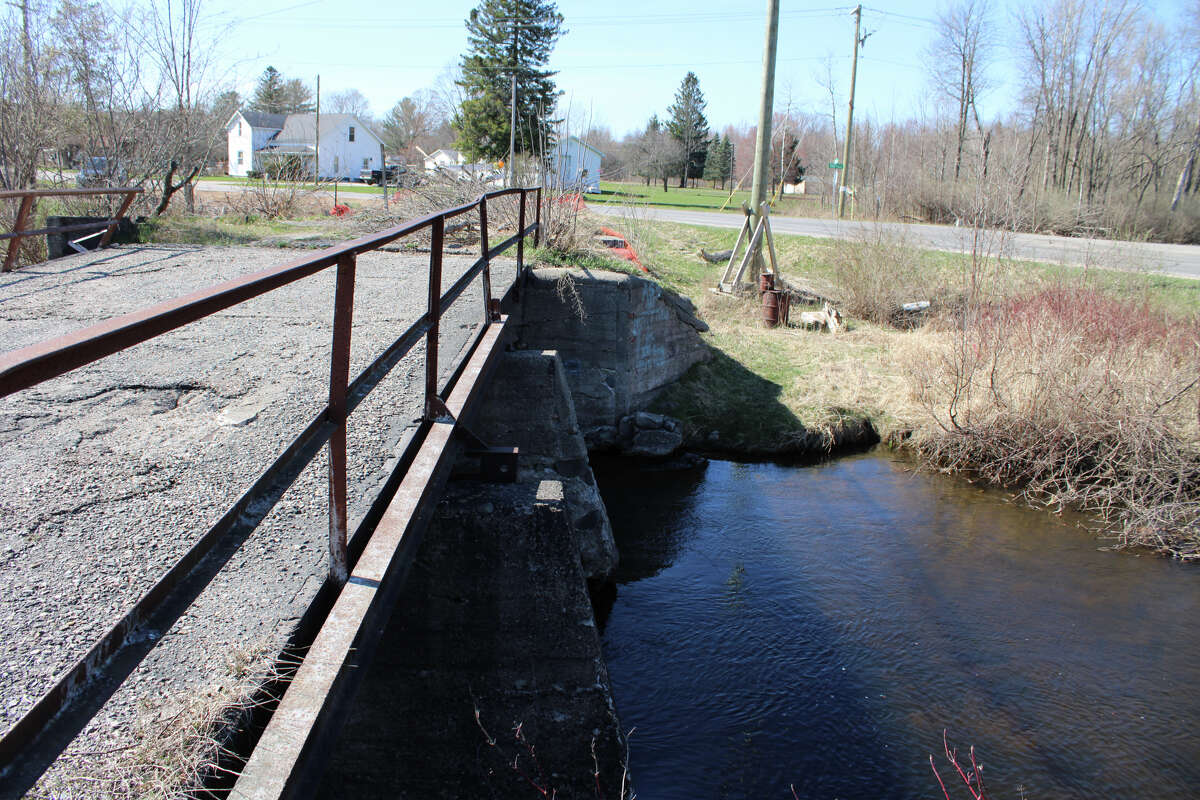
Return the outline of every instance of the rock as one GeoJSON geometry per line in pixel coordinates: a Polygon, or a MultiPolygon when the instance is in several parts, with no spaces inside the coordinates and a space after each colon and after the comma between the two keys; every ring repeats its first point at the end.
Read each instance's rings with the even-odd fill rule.
{"type": "Polygon", "coordinates": [[[668,456],[675,452],[682,444],[683,438],[681,433],[659,429],[639,431],[633,438],[632,442],[624,450],[625,454],[653,458],[660,458],[668,456]]]}
{"type": "Polygon", "coordinates": [[[636,427],[643,430],[663,428],[666,418],[662,415],[642,411],[638,411],[634,416],[634,423],[636,427]]]}
{"type": "Polygon", "coordinates": [[[595,450],[597,451],[610,449],[616,446],[618,439],[618,429],[614,426],[598,426],[588,430],[584,434],[585,442],[589,451],[595,450]]]}

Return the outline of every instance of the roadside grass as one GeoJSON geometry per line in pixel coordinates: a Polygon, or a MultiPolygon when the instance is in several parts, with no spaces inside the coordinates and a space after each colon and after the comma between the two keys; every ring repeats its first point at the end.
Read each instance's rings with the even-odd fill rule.
{"type": "MultiPolygon", "coordinates": [[[[201,185],[214,183],[223,184],[247,185],[260,183],[260,181],[242,176],[216,175],[200,176],[196,179],[201,185]]],[[[382,198],[382,189],[378,186],[373,186],[362,183],[342,181],[338,183],[338,192],[343,193],[373,195],[382,198]]],[[[304,182],[300,184],[301,188],[306,191],[311,191],[315,190],[333,192],[333,183],[324,181],[315,188],[311,182],[304,182]]],[[[293,182],[281,181],[268,181],[267,186],[273,189],[285,189],[292,186],[293,182]]],[[[211,187],[205,191],[214,191],[211,187]]]]}
{"type": "MultiPolygon", "coordinates": [[[[750,190],[744,189],[733,192],[731,199],[729,189],[715,189],[701,185],[679,189],[672,180],[669,184],[669,189],[665,192],[660,181],[649,186],[638,182],[616,182],[600,181],[601,194],[586,194],[586,202],[611,204],[632,203],[665,208],[680,208],[741,213],[741,204],[750,202],[750,190]]],[[[824,216],[817,197],[802,197],[786,196],[776,205],[774,213],[778,215],[811,216],[824,216]]]]}
{"type": "Polygon", "coordinates": [[[1117,547],[1142,546],[1184,560],[1200,560],[1200,282],[1131,269],[1084,268],[921,250],[891,236],[844,242],[778,235],[776,243],[781,275],[792,284],[833,299],[846,316],[845,330],[834,335],[793,328],[764,328],[756,292],[735,298],[712,292],[726,265],[702,261],[697,252],[732,248],[737,232],[669,224],[641,226],[631,218],[643,261],[664,285],[695,299],[717,358],[694,368],[656,400],[653,409],[682,419],[690,443],[756,454],[800,437],[817,450],[837,444],[839,432],[867,420],[886,441],[906,440],[927,466],[1012,489],[1033,505],[1092,511],[1096,529],[1117,547]],[[918,320],[897,315],[902,303],[929,299],[932,311],[918,320]]]}
{"type": "MultiPolygon", "coordinates": [[[[811,430],[832,430],[850,418],[867,418],[884,437],[920,427],[928,418],[910,389],[898,354],[920,349],[939,334],[924,328],[905,330],[851,316],[844,331],[836,335],[794,328],[764,329],[757,297],[736,298],[712,293],[726,264],[711,264],[698,257],[701,249],[713,252],[732,249],[738,231],[658,222],[647,224],[633,214],[627,219],[607,219],[603,222],[637,243],[642,260],[664,286],[694,299],[711,330],[705,337],[722,356],[693,370],[679,385],[659,398],[657,409],[681,418],[696,437],[717,430],[721,436],[737,431],[743,443],[769,440],[800,424],[811,430]]],[[[838,286],[849,278],[841,265],[856,248],[900,250],[901,258],[913,261],[904,269],[922,278],[923,287],[936,287],[947,296],[958,294],[972,272],[972,259],[966,254],[914,249],[892,240],[858,243],[779,234],[775,239],[781,274],[791,282],[837,298],[845,292],[838,286]]],[[[996,291],[1013,295],[1064,285],[1085,286],[1108,295],[1137,299],[1150,308],[1184,320],[1200,309],[1200,281],[1148,273],[1004,260],[1005,279],[996,291]]],[[[883,268],[879,262],[867,257],[863,268],[883,268]]],[[[906,301],[930,299],[915,289],[906,301]]]]}

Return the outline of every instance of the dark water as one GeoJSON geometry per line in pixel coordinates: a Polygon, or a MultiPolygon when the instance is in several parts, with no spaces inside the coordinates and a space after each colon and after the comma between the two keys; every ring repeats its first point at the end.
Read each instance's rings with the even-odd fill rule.
{"type": "MultiPolygon", "coordinates": [[[[1054,517],[1010,504],[1001,493],[988,493],[871,455],[802,468],[715,462],[695,473],[640,472],[626,464],[597,470],[622,554],[617,597],[604,631],[604,645],[622,724],[631,729],[632,777],[642,798],[791,798],[791,784],[800,798],[941,798],[927,756],[941,754],[943,728],[963,751],[974,744],[991,798],[1200,798],[1200,572],[1151,556],[1099,552],[1095,538],[1054,517]]],[[[942,770],[952,797],[969,797],[963,787],[942,770]]]]}

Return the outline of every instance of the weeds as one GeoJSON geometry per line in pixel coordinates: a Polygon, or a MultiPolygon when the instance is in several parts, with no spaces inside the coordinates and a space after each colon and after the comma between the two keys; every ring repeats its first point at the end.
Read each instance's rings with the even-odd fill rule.
{"type": "Polygon", "coordinates": [[[1063,285],[971,308],[906,360],[916,393],[934,427],[916,440],[920,451],[937,469],[970,472],[988,483],[1018,489],[1026,500],[1055,509],[1073,508],[1095,513],[1119,546],[1144,545],[1185,560],[1200,559],[1200,320],[1176,320],[1137,302],[1114,298],[1085,287],[1063,285]]]}
{"type": "Polygon", "coordinates": [[[287,680],[292,664],[270,664],[269,648],[264,644],[231,655],[224,674],[202,691],[185,690],[170,698],[155,701],[154,706],[142,703],[130,743],[93,751],[70,750],[60,758],[60,767],[49,772],[29,794],[30,798],[102,798],[106,800],[131,800],[135,798],[207,798],[206,785],[231,771],[228,764],[238,762],[228,746],[232,737],[259,705],[279,699],[263,697],[262,686],[287,680]]]}

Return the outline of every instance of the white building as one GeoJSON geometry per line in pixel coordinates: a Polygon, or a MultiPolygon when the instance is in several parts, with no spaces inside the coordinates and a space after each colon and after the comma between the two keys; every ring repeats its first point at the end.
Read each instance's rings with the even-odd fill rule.
{"type": "Polygon", "coordinates": [[[319,145],[319,176],[325,178],[357,179],[363,169],[382,169],[382,141],[354,115],[338,114],[320,114],[320,138],[316,137],[316,114],[269,114],[247,111],[237,111],[227,124],[229,174],[245,176],[251,170],[262,170],[270,159],[298,158],[302,173],[311,176],[319,145]]]}
{"type": "Polygon", "coordinates": [[[596,193],[600,192],[599,181],[603,153],[575,136],[570,136],[563,140],[558,141],[550,154],[549,161],[550,174],[549,183],[554,189],[596,193]]]}

